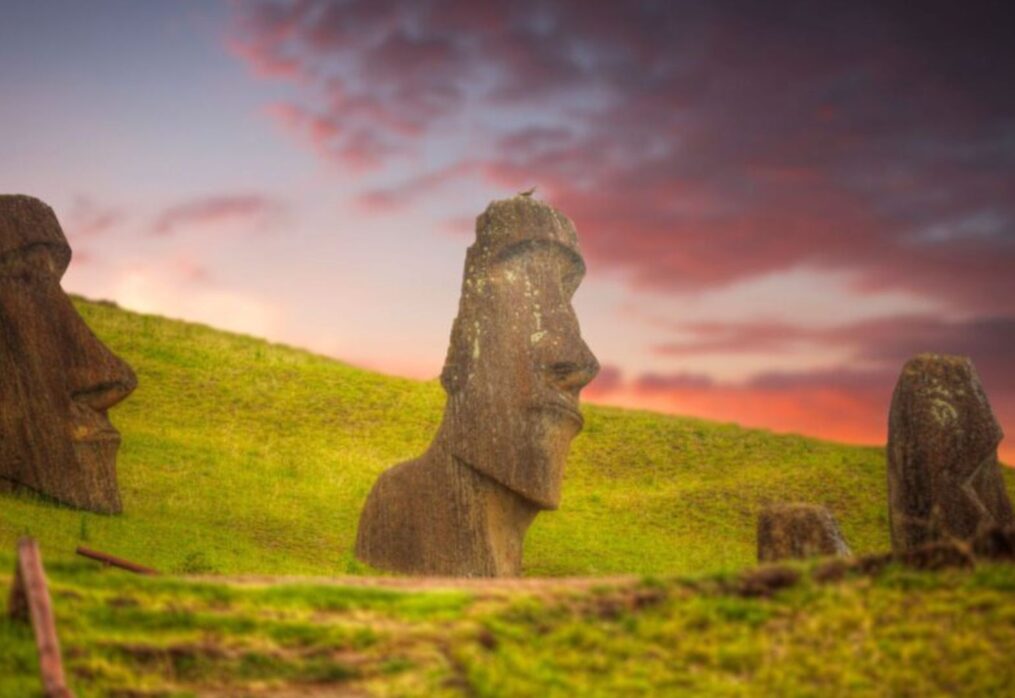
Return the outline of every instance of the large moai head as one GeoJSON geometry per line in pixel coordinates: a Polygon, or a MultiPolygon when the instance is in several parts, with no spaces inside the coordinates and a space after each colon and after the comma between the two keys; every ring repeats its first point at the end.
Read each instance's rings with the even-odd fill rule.
{"type": "Polygon", "coordinates": [[[467,252],[459,313],[454,323],[446,362],[441,378],[448,397],[442,433],[455,457],[543,509],[555,509],[559,503],[564,465],[571,441],[584,426],[578,406],[580,390],[596,376],[600,365],[581,337],[571,299],[586,272],[574,225],[567,217],[543,203],[522,195],[492,203],[476,222],[476,241],[467,252]]]}
{"type": "Polygon", "coordinates": [[[25,487],[69,505],[102,513],[121,512],[114,462],[121,438],[107,418],[107,410],[128,396],[137,387],[135,373],[92,334],[59,284],[70,261],[72,253],[52,209],[39,200],[24,196],[0,196],[0,484],[25,487]]]}
{"type": "Polygon", "coordinates": [[[898,553],[939,539],[955,538],[969,541],[982,527],[1011,525],[1015,521],[995,453],[1003,435],[972,362],[967,357],[921,354],[905,364],[895,389],[890,412],[887,454],[890,523],[893,547],[898,553]]]}

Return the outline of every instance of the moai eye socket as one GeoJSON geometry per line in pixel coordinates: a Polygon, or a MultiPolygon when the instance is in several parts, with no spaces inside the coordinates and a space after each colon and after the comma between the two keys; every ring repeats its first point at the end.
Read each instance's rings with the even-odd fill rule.
{"type": "Polygon", "coordinates": [[[53,246],[46,244],[35,244],[16,249],[0,256],[0,278],[7,277],[23,277],[27,276],[52,277],[59,278],[61,270],[55,256],[53,246]]]}

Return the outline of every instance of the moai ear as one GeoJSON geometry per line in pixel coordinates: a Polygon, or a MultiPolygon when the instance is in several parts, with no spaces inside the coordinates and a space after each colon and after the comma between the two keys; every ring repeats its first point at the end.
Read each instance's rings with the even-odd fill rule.
{"type": "Polygon", "coordinates": [[[467,349],[467,344],[462,336],[462,328],[460,318],[456,318],[453,324],[449,349],[440,379],[445,392],[449,395],[453,395],[459,392],[464,388],[468,373],[470,358],[467,349]]]}

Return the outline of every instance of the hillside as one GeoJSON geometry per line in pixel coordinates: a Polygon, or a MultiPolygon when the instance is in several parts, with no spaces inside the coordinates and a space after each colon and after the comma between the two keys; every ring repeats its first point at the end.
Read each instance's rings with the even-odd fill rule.
{"type": "MultiPolygon", "coordinates": [[[[504,593],[462,590],[400,592],[303,582],[268,586],[191,582],[176,578],[144,578],[79,562],[49,564],[49,575],[70,682],[78,697],[205,696],[477,696],[874,696],[1009,695],[1015,672],[1010,653],[1015,641],[1015,565],[998,565],[932,573],[890,568],[876,575],[856,574],[831,582],[808,576],[770,596],[746,596],[742,578],[647,581],[591,589],[504,593]]],[[[39,683],[31,632],[0,617],[0,697],[23,698],[38,695],[39,683]]]]}
{"type": "MultiPolygon", "coordinates": [[[[125,438],[118,465],[125,515],[112,518],[57,507],[30,496],[0,496],[0,549],[11,550],[18,535],[31,534],[40,539],[49,559],[60,558],[82,543],[170,572],[334,575],[367,572],[351,554],[360,507],[376,475],[386,467],[421,453],[439,421],[444,396],[436,382],[419,382],[383,376],[301,351],[196,325],[125,311],[109,305],[77,300],[79,310],[98,335],[137,370],[141,387],[111,415],[125,438]]],[[[853,550],[860,554],[888,547],[882,451],[659,414],[586,406],[587,428],[573,444],[560,511],[539,516],[526,541],[526,575],[699,574],[739,568],[753,563],[756,510],[766,501],[795,500],[825,503],[835,513],[853,550]]]]}
{"type": "MultiPolygon", "coordinates": [[[[888,547],[881,451],[649,413],[587,406],[587,430],[575,441],[560,511],[539,516],[527,540],[525,573],[547,579],[442,583],[382,579],[238,578],[232,575],[371,575],[350,555],[359,508],[378,471],[423,449],[440,417],[443,396],[437,384],[389,378],[286,347],[81,300],[78,308],[98,334],[137,369],[142,385],[112,416],[124,435],[119,474],[126,515],[108,518],[58,507],[29,495],[0,497],[0,594],[10,586],[15,538],[28,533],[41,539],[69,681],[77,696],[249,696],[898,695],[1003,694],[1015,681],[1009,650],[1015,643],[1015,566],[983,564],[974,570],[916,571],[859,564],[841,575],[823,575],[811,564],[753,571],[756,510],[766,501],[792,499],[826,503],[836,513],[854,550],[861,554],[888,547]],[[205,576],[139,577],[72,557],[79,542],[172,572],[205,576]],[[553,575],[632,575],[626,579],[555,580],[553,575]]],[[[0,616],[0,698],[39,695],[38,669],[31,631],[0,616]]]]}

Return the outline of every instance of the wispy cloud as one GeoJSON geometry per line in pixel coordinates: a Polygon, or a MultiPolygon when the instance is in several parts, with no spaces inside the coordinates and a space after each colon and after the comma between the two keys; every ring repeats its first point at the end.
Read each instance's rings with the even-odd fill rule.
{"type": "Polygon", "coordinates": [[[249,225],[251,230],[257,230],[284,212],[284,207],[279,201],[265,196],[254,194],[203,197],[183,202],[164,209],[158,216],[152,226],[152,233],[159,236],[169,236],[191,226],[206,226],[214,224],[241,222],[249,225]]]}
{"type": "Polygon", "coordinates": [[[520,0],[511,3],[296,0],[239,4],[230,44],[257,77],[291,82],[291,100],[270,107],[274,120],[325,158],[342,166],[384,171],[388,183],[356,193],[358,204],[375,213],[408,209],[477,178],[512,192],[533,185],[577,222],[589,261],[635,291],[679,299],[801,269],[849,277],[855,299],[893,293],[923,299],[952,317],[897,314],[859,323],[814,327],[783,319],[677,326],[655,349],[655,358],[679,362],[708,353],[784,353],[800,346],[849,348],[855,363],[821,371],[760,374],[736,384],[681,370],[628,377],[607,373],[593,395],[636,394],[747,422],[870,435],[883,430],[883,414],[898,367],[912,352],[932,350],[970,354],[978,364],[999,410],[1015,420],[1015,369],[1001,351],[1012,344],[1015,311],[1015,93],[1008,85],[1015,62],[1015,44],[1008,35],[1012,11],[1002,4],[839,2],[817,9],[805,3],[758,3],[753,1],[594,3],[572,0],[520,0]],[[446,144],[437,165],[419,154],[436,142],[446,144]]]}
{"type": "MultiPolygon", "coordinates": [[[[1015,312],[1015,202],[1006,194],[1015,184],[1015,101],[1003,67],[1015,65],[1015,53],[989,5],[962,8],[936,3],[934,12],[911,12],[879,3],[840,4],[819,13],[804,5],[745,2],[596,5],[580,2],[432,3],[303,1],[241,4],[231,44],[258,75],[291,79],[299,85],[296,101],[274,107],[275,117],[332,160],[378,168],[460,123],[463,114],[483,145],[441,170],[450,178],[483,177],[515,188],[537,184],[580,223],[589,255],[626,273],[632,283],[676,291],[703,289],[805,264],[856,272],[858,290],[904,289],[1004,312],[1015,312]],[[969,221],[990,221],[990,234],[968,234],[969,221]],[[529,108],[540,111],[538,124],[517,115],[529,108]]],[[[362,202],[380,210],[433,187],[433,177],[417,172],[395,191],[369,191],[362,202]]]]}
{"type": "Polygon", "coordinates": [[[121,208],[100,204],[90,197],[78,196],[74,200],[65,220],[64,226],[72,244],[84,240],[89,240],[103,235],[120,225],[126,218],[126,214],[121,208]]]}

